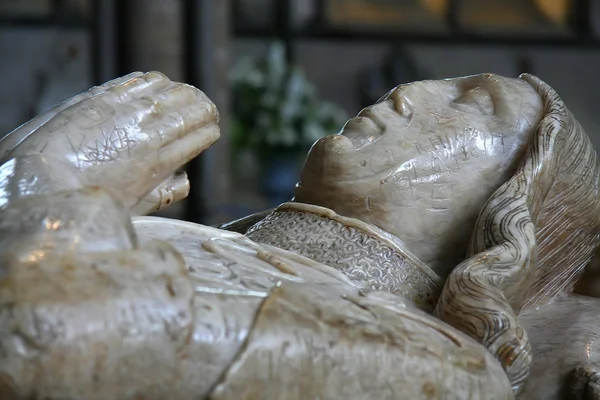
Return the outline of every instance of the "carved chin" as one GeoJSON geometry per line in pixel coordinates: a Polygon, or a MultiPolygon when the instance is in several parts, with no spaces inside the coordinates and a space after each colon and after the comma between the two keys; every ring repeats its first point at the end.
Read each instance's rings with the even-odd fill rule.
{"type": "Polygon", "coordinates": [[[305,183],[312,182],[324,182],[339,178],[347,168],[348,159],[343,155],[354,153],[354,147],[352,143],[348,138],[341,135],[330,135],[319,139],[312,147],[308,154],[304,164],[301,176],[301,181],[305,183]]]}

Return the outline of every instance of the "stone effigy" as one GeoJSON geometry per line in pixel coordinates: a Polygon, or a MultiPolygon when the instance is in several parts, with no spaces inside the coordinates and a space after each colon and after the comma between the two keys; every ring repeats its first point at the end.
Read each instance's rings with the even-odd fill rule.
{"type": "Polygon", "coordinates": [[[596,370],[598,298],[573,293],[574,287],[595,253],[600,228],[597,159],[589,138],[550,86],[530,74],[511,79],[490,74],[401,85],[349,121],[339,134],[320,139],[309,152],[293,201],[272,210],[216,228],[144,215],[186,197],[190,183],[178,170],[219,138],[217,107],[199,90],[156,73],[135,73],[86,91],[27,123],[0,140],[0,379],[0,398],[91,399],[503,399],[593,398],[600,395],[596,370]]]}

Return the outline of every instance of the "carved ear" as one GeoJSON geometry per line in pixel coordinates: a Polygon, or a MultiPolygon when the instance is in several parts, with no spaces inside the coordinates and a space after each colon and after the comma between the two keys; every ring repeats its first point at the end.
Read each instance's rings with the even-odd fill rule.
{"type": "Polygon", "coordinates": [[[533,75],[521,75],[539,93],[544,103],[544,116],[514,176],[494,193],[482,209],[473,234],[469,253],[471,257],[459,265],[448,278],[436,310],[440,318],[473,337],[485,346],[495,355],[504,367],[515,390],[520,389],[527,378],[531,361],[531,349],[527,335],[517,318],[522,307],[540,305],[571,289],[579,273],[591,258],[597,241],[600,211],[597,186],[598,172],[595,152],[589,139],[553,89],[533,75]]]}

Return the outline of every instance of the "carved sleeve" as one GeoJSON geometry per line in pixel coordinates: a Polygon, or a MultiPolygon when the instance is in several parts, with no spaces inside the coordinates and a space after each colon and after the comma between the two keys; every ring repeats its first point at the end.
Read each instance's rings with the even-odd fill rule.
{"type": "Polygon", "coordinates": [[[46,185],[47,190],[11,198],[0,214],[3,261],[0,294],[0,398],[20,399],[41,398],[55,400],[158,399],[325,399],[468,398],[513,399],[506,377],[491,356],[473,340],[422,312],[404,305],[400,299],[375,293],[363,295],[334,269],[273,247],[256,245],[236,234],[179,222],[165,223],[156,230],[156,237],[136,235],[122,205],[99,188],[79,188],[74,180],[71,187],[46,185]],[[173,246],[157,239],[169,240],[173,246]]]}

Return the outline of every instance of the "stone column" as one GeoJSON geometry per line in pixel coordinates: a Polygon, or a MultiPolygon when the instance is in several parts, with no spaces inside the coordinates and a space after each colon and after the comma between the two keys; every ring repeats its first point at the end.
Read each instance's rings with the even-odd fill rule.
{"type": "Polygon", "coordinates": [[[183,54],[184,50],[183,29],[183,9],[181,0],[126,0],[127,7],[126,37],[120,39],[127,40],[127,67],[132,70],[139,70],[143,71],[156,70],[165,74],[172,80],[183,81],[183,54]]]}

